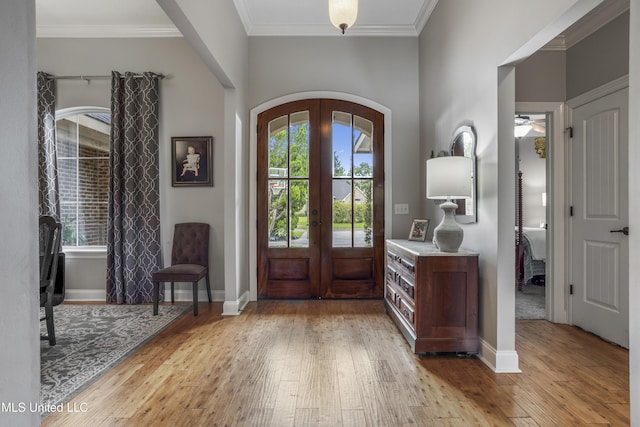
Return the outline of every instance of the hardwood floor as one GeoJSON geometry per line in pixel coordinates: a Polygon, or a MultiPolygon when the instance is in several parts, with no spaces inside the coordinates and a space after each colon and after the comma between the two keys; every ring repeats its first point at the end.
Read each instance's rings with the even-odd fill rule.
{"type": "Polygon", "coordinates": [[[340,301],[314,300],[310,301],[262,301],[250,304],[239,317],[221,317],[221,303],[200,304],[200,316],[186,315],[72,400],[69,405],[84,411],[55,413],[43,421],[43,426],[302,426],[311,425],[334,426],[532,426],[629,425],[628,351],[609,344],[581,330],[540,320],[516,322],[516,342],[522,374],[495,374],[477,358],[450,356],[415,356],[385,311],[381,300],[340,301]]]}

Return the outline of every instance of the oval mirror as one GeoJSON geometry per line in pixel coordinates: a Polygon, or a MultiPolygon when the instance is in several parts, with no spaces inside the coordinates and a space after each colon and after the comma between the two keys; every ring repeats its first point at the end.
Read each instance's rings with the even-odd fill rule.
{"type": "Polygon", "coordinates": [[[477,182],[476,177],[477,161],[475,153],[476,141],[476,135],[474,127],[470,125],[460,125],[454,132],[451,141],[449,154],[452,156],[462,156],[471,158],[473,162],[473,176],[472,195],[470,199],[463,199],[454,201],[458,204],[455,219],[461,223],[472,223],[477,222],[477,182]]]}

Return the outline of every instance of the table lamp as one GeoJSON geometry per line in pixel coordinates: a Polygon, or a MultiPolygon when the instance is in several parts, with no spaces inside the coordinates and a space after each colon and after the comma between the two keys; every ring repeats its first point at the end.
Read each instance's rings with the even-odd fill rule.
{"type": "Polygon", "coordinates": [[[444,213],[441,223],[434,229],[434,243],[441,252],[457,252],[463,240],[463,231],[454,218],[454,213],[458,206],[451,200],[470,198],[472,194],[473,172],[473,164],[471,158],[459,156],[450,156],[446,157],[438,157],[427,160],[426,165],[426,198],[431,199],[447,200],[439,205],[444,213]]]}

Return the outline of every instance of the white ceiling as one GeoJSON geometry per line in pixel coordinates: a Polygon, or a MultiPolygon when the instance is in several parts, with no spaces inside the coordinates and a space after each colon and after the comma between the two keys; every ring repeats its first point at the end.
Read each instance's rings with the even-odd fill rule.
{"type": "MultiPolygon", "coordinates": [[[[155,0],[35,0],[37,37],[175,37],[181,35],[155,0]]],[[[339,30],[331,25],[328,13],[328,0],[233,0],[248,36],[342,36],[339,30]]],[[[360,0],[358,17],[353,28],[347,30],[347,36],[401,36],[418,37],[439,0],[360,0]]],[[[606,0],[583,19],[547,45],[545,49],[564,50],[581,40],[592,32],[629,9],[629,0],[606,0]]]]}
{"type": "MultiPolygon", "coordinates": [[[[38,37],[166,37],[181,35],[155,0],[36,0],[36,24],[38,37]]],[[[330,24],[327,0],[233,0],[247,33],[253,36],[275,35],[298,36],[341,36],[340,31],[330,24]]],[[[361,0],[359,4],[358,16],[354,27],[346,31],[349,35],[418,36],[438,0],[361,0]]]]}

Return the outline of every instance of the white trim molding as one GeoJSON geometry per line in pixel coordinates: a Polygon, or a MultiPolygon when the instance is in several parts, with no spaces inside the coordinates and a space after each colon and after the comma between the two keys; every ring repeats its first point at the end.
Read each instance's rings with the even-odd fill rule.
{"type": "Polygon", "coordinates": [[[36,38],[155,38],[182,37],[182,35],[176,27],[171,25],[145,26],[135,25],[104,25],[100,26],[96,25],[41,25],[36,28],[36,38]]]}
{"type": "Polygon", "coordinates": [[[241,295],[239,299],[235,301],[224,301],[222,316],[231,316],[240,315],[248,303],[249,301],[249,292],[246,292],[241,295]]]}
{"type": "Polygon", "coordinates": [[[484,363],[496,373],[519,373],[523,372],[519,368],[519,357],[516,351],[508,350],[510,351],[501,351],[499,352],[493,347],[485,341],[481,339],[480,342],[480,353],[478,356],[484,363]]]}
{"type": "Polygon", "coordinates": [[[546,212],[548,227],[546,274],[548,278],[548,288],[553,292],[547,292],[545,297],[546,319],[558,323],[568,323],[567,301],[568,297],[568,283],[565,262],[567,258],[566,247],[568,240],[568,200],[569,164],[567,151],[566,118],[566,105],[561,102],[516,102],[516,114],[541,113],[550,114],[550,128],[546,131],[550,138],[547,149],[547,193],[550,201],[546,212]]]}
{"type": "Polygon", "coordinates": [[[573,98],[567,101],[567,105],[573,109],[601,98],[622,89],[629,87],[629,74],[618,78],[573,98]]]}

